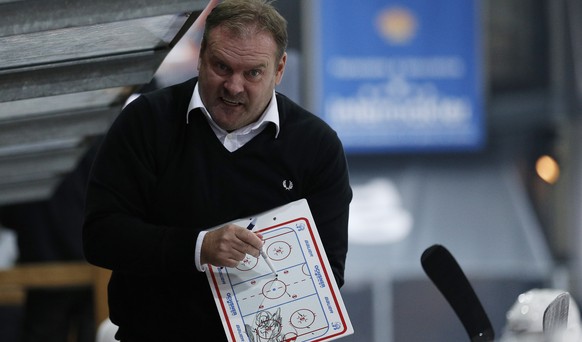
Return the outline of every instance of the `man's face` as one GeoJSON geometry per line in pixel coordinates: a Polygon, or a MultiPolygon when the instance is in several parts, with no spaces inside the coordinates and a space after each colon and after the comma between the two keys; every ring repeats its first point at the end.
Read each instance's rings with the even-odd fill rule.
{"type": "Polygon", "coordinates": [[[238,37],[220,26],[210,31],[205,49],[201,52],[198,67],[200,96],[214,121],[223,129],[230,131],[243,127],[257,120],[268,105],[275,87],[281,81],[286,61],[286,53],[280,60],[276,60],[276,43],[270,34],[263,32],[238,37]]]}

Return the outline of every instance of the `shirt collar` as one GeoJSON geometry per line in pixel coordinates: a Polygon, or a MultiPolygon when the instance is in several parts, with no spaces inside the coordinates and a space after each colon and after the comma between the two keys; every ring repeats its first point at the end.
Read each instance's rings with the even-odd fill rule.
{"type": "MultiPolygon", "coordinates": [[[[243,134],[256,130],[270,122],[274,124],[276,128],[275,138],[277,139],[280,129],[279,115],[275,92],[274,90],[268,106],[261,116],[257,121],[239,129],[237,131],[243,134]]],[[[218,130],[226,133],[226,131],[221,128],[214,121],[205,107],[201,99],[199,91],[198,83],[197,81],[188,108],[186,115],[186,123],[189,124],[189,114],[193,109],[200,108],[211,125],[214,130],[218,130]]]]}

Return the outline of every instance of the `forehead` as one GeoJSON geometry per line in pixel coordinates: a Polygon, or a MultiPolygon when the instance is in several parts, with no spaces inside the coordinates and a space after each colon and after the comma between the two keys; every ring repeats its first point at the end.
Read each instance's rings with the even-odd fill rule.
{"type": "Polygon", "coordinates": [[[275,40],[269,32],[252,30],[240,32],[236,32],[220,26],[213,29],[209,32],[207,44],[205,52],[211,57],[218,58],[224,61],[230,62],[264,64],[271,64],[276,55],[277,47],[275,40]]]}

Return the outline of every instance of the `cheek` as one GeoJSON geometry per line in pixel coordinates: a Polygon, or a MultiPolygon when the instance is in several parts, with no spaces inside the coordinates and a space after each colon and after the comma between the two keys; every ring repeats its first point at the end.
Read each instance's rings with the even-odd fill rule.
{"type": "Polygon", "coordinates": [[[203,71],[203,73],[208,81],[216,82],[215,80],[219,77],[217,74],[210,69],[206,69],[208,70],[203,71]]]}
{"type": "Polygon", "coordinates": [[[249,102],[250,106],[258,106],[263,100],[264,94],[260,91],[261,90],[254,87],[248,87],[246,88],[246,92],[249,102]]]}
{"type": "Polygon", "coordinates": [[[206,88],[206,92],[210,94],[215,94],[220,92],[221,87],[222,83],[222,79],[218,76],[212,73],[207,72],[203,75],[201,73],[200,77],[202,78],[203,76],[204,83],[204,87],[206,88]]]}
{"type": "Polygon", "coordinates": [[[252,107],[254,111],[263,111],[269,102],[273,94],[270,92],[270,88],[262,86],[259,89],[247,90],[247,94],[249,98],[249,102],[252,107]]]}

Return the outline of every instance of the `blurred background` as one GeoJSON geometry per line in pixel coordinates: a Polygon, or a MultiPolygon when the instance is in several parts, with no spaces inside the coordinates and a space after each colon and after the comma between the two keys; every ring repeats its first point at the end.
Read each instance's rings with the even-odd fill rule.
{"type": "MultiPolygon", "coordinates": [[[[506,314],[520,294],[535,288],[555,288],[570,292],[574,300],[582,297],[582,214],[581,207],[582,191],[582,2],[573,0],[407,0],[279,0],[274,3],[289,22],[288,62],[283,81],[278,90],[325,119],[338,133],[346,149],[354,194],[350,222],[350,245],[342,294],[355,331],[346,341],[456,341],[469,340],[457,316],[420,267],[422,251],[434,244],[442,244],[453,254],[471,282],[500,338],[506,327],[506,314]]],[[[94,148],[124,104],[138,93],[183,81],[195,75],[204,9],[217,1],[173,1],[167,4],[111,0],[68,2],[60,0],[32,1],[0,0],[0,268],[0,341],[17,342],[23,331],[60,335],[48,341],[94,341],[99,323],[106,318],[103,289],[108,274],[85,265],[80,247],[80,229],[84,187],[94,148]]]]}

